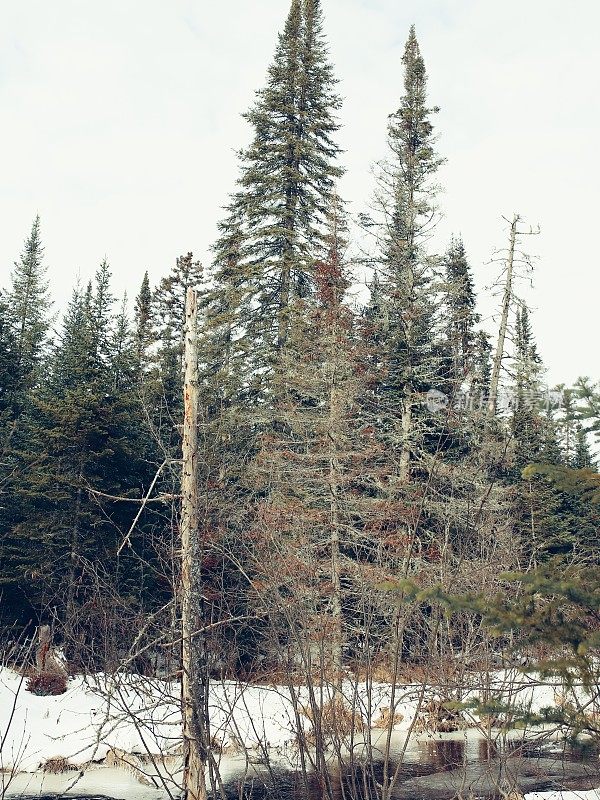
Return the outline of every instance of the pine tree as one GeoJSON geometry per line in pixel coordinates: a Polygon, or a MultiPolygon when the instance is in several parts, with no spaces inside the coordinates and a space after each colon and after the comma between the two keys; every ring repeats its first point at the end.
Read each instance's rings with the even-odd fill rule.
{"type": "Polygon", "coordinates": [[[570,465],[575,469],[595,469],[596,463],[592,455],[590,446],[588,440],[586,431],[582,424],[578,423],[575,429],[575,437],[574,450],[570,465]]]}
{"type": "Polygon", "coordinates": [[[512,429],[516,447],[516,465],[520,470],[529,463],[537,460],[542,449],[543,435],[543,423],[539,410],[541,362],[533,338],[527,306],[523,305],[517,310],[515,330],[515,383],[513,399],[512,429]]]}
{"type": "Polygon", "coordinates": [[[404,92],[399,109],[390,117],[388,139],[391,157],[379,176],[378,200],[384,219],[379,231],[383,242],[379,272],[377,337],[381,344],[380,365],[381,385],[377,390],[380,406],[378,417],[384,420],[382,434],[387,444],[396,453],[399,482],[408,483],[411,473],[411,461],[423,446],[423,427],[418,418],[424,407],[423,398],[430,388],[439,389],[440,367],[435,344],[436,325],[433,263],[423,250],[433,214],[435,190],[430,180],[442,162],[435,152],[433,128],[430,117],[437,110],[426,105],[426,72],[413,26],[407,41],[403,58],[404,72],[404,92]]]}
{"type": "Polygon", "coordinates": [[[149,367],[151,357],[149,350],[156,338],[153,322],[152,292],[150,286],[148,272],[145,271],[139,293],[135,300],[134,313],[134,336],[136,360],[139,373],[141,379],[149,367]]]}
{"type": "Polygon", "coordinates": [[[220,237],[215,247],[215,290],[212,297],[212,327],[225,344],[229,367],[238,374],[242,383],[261,382],[260,376],[269,373],[289,333],[289,310],[295,299],[309,296],[314,290],[314,260],[324,236],[325,215],[340,168],[334,163],[340,151],[332,139],[338,127],[333,115],[341,103],[334,91],[335,83],[322,32],[321,8],[318,0],[292,0],[291,8],[278,44],[265,88],[259,91],[253,108],[245,115],[254,132],[252,144],[240,153],[241,172],[236,193],[232,196],[227,217],[220,225],[220,237]]]}
{"type": "Polygon", "coordinates": [[[451,355],[451,379],[457,390],[468,376],[473,381],[473,376],[477,339],[475,327],[480,320],[479,315],[475,312],[476,300],[473,280],[462,239],[453,239],[444,257],[445,275],[445,311],[447,315],[445,323],[446,335],[451,355]]]}
{"type": "Polygon", "coordinates": [[[40,229],[40,217],[36,216],[19,261],[15,263],[12,275],[12,284],[7,296],[8,316],[16,341],[19,370],[30,386],[35,379],[35,371],[41,360],[47,340],[49,325],[49,312],[51,305],[46,278],[46,268],[43,264],[44,249],[41,242],[40,229]]]}

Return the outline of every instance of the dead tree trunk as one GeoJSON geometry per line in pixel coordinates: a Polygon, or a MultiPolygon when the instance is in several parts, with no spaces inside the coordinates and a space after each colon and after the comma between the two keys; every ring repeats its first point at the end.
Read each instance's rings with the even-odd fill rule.
{"type": "Polygon", "coordinates": [[[501,317],[496,350],[493,363],[490,384],[490,389],[487,408],[489,416],[494,416],[496,412],[499,381],[507,331],[510,308],[513,297],[513,291],[512,287],[517,230],[517,226],[520,219],[519,215],[514,215],[511,223],[510,238],[501,317]]]}
{"type": "Polygon", "coordinates": [[[184,405],[181,492],[182,496],[181,519],[181,568],[182,658],[181,693],[183,724],[184,764],[183,785],[185,800],[206,800],[206,795],[204,747],[199,720],[204,711],[204,704],[200,689],[205,684],[200,676],[204,665],[197,663],[198,649],[195,645],[195,634],[199,626],[199,589],[194,579],[197,569],[199,513],[198,490],[198,361],[197,338],[197,291],[189,288],[186,297],[186,317],[184,339],[184,405]]]}
{"type": "MultiPolygon", "coordinates": [[[[334,631],[333,629],[332,664],[334,676],[334,685],[337,692],[341,691],[343,668],[342,650],[343,646],[343,620],[341,590],[340,516],[339,499],[340,469],[337,434],[341,410],[341,400],[338,395],[336,370],[337,360],[336,357],[331,366],[329,401],[329,422],[328,431],[329,463],[330,519],[331,531],[331,572],[332,590],[331,601],[334,631]]],[[[333,336],[337,338],[337,331],[334,327],[333,336]]]]}

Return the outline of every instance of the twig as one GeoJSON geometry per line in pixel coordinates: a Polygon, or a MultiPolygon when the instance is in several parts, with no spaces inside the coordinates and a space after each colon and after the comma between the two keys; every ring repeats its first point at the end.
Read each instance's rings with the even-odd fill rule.
{"type": "Polygon", "coordinates": [[[131,547],[131,535],[137,524],[155,486],[160,474],[168,462],[168,460],[164,460],[158,469],[156,473],[132,523],[123,541],[117,551],[117,555],[121,555],[120,554],[126,545],[131,547]]]}

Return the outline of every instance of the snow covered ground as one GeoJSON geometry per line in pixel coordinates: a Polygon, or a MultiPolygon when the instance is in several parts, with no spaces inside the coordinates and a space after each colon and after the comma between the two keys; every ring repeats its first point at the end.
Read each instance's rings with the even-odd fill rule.
{"type": "MultiPolygon", "coordinates": [[[[16,797],[33,797],[40,795],[106,796],[120,798],[135,798],[135,800],[164,800],[168,797],[163,789],[144,785],[133,775],[122,769],[102,766],[94,766],[85,770],[82,774],[75,773],[50,774],[41,772],[31,773],[18,773],[7,787],[5,796],[9,798],[16,797]]],[[[2,782],[0,778],[0,796],[2,796],[2,782]]]]}
{"type": "MultiPolygon", "coordinates": [[[[21,676],[6,668],[0,668],[0,768],[6,776],[18,771],[8,793],[62,792],[71,785],[78,794],[102,793],[117,796],[131,796],[131,781],[148,800],[165,796],[164,789],[141,786],[127,770],[128,759],[149,776],[149,784],[158,783],[153,756],[165,757],[173,777],[180,768],[180,718],[178,684],[128,675],[109,679],[103,675],[70,678],[66,694],[43,698],[29,693],[21,676]],[[55,775],[42,771],[49,760],[63,758],[73,771],[55,775]],[[110,769],[110,792],[106,785],[110,769]],[[82,778],[78,768],[86,766],[82,778]]],[[[236,768],[236,753],[248,752],[291,762],[299,726],[309,734],[312,725],[308,689],[298,689],[294,699],[288,687],[247,685],[231,682],[212,683],[209,699],[210,719],[214,746],[226,779],[236,768]]],[[[391,688],[385,684],[367,684],[349,682],[343,686],[345,705],[354,712],[359,724],[375,726],[390,716],[391,688]]],[[[498,673],[494,678],[496,696],[511,694],[512,700],[536,710],[556,703],[557,687],[517,674],[498,673]]],[[[395,731],[400,735],[409,731],[420,708],[422,715],[435,692],[424,693],[420,684],[396,688],[395,731]]],[[[576,796],[559,798],[549,793],[529,795],[527,800],[577,800],[576,796]]],[[[582,792],[582,800],[600,800],[600,795],[582,792]]],[[[325,686],[323,702],[327,702],[329,689],[325,686]]]]}
{"type": "MultiPolygon", "coordinates": [[[[63,757],[73,766],[104,760],[110,750],[136,754],[176,754],[180,747],[179,685],[133,676],[111,680],[102,675],[70,678],[66,694],[41,698],[29,693],[21,676],[7,669],[0,669],[0,735],[5,736],[0,758],[1,768],[16,767],[22,771],[35,771],[49,759],[63,757]]],[[[300,688],[295,704],[288,687],[246,685],[233,682],[212,683],[209,702],[212,736],[216,749],[232,752],[242,749],[284,751],[293,746],[298,728],[311,729],[309,692],[300,688]]],[[[421,688],[414,686],[398,690],[398,729],[407,729],[415,715],[421,688]]],[[[357,717],[364,722],[368,716],[366,685],[348,685],[344,687],[347,705],[356,707],[357,717]]],[[[376,721],[390,704],[390,686],[378,684],[371,687],[371,718],[376,721]]],[[[324,688],[326,702],[328,689],[324,688]]]]}
{"type": "Polygon", "coordinates": [[[600,800],[600,790],[594,789],[594,790],[574,792],[572,791],[531,792],[524,795],[524,800],[600,800]]]}

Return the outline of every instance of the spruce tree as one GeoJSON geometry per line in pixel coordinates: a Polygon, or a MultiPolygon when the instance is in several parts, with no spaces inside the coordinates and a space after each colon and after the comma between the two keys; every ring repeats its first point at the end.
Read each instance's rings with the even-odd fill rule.
{"type": "Polygon", "coordinates": [[[134,337],[136,361],[140,380],[149,367],[151,356],[149,350],[151,346],[155,341],[156,336],[153,324],[153,317],[152,294],[147,270],[143,278],[139,293],[136,298],[134,308],[134,337]]]}
{"type": "Polygon", "coordinates": [[[318,0],[293,0],[269,70],[266,86],[258,92],[254,106],[245,116],[253,130],[253,143],[239,154],[241,171],[237,191],[232,195],[227,217],[220,225],[220,237],[215,246],[215,288],[212,298],[212,327],[227,346],[226,356],[243,383],[261,382],[259,376],[269,373],[289,333],[289,310],[295,299],[308,297],[314,291],[314,260],[324,236],[325,215],[340,169],[335,162],[340,150],[332,139],[338,127],[334,114],[340,105],[322,31],[321,9],[318,0]]]}
{"type": "Polygon", "coordinates": [[[104,259],[97,270],[95,275],[93,296],[90,311],[90,321],[92,328],[91,332],[94,344],[94,352],[95,368],[99,374],[107,371],[112,357],[112,340],[114,333],[114,324],[113,307],[115,300],[110,288],[111,274],[108,262],[104,259]]]}
{"type": "Polygon", "coordinates": [[[515,441],[516,465],[520,470],[529,463],[537,460],[541,450],[544,436],[542,419],[539,408],[540,394],[540,376],[542,368],[532,333],[528,308],[522,304],[516,313],[515,336],[515,382],[513,398],[512,429],[515,441]]]}
{"type": "Polygon", "coordinates": [[[584,426],[579,422],[575,429],[575,439],[574,450],[570,465],[575,469],[595,468],[596,463],[593,457],[584,426]]]}
{"type": "Polygon", "coordinates": [[[17,585],[14,557],[22,565],[31,565],[32,550],[21,543],[16,544],[11,532],[20,512],[14,493],[28,478],[27,464],[20,456],[26,451],[34,456],[39,450],[39,442],[33,434],[29,420],[32,412],[33,396],[43,376],[42,364],[47,352],[50,302],[40,232],[40,219],[36,216],[29,236],[26,240],[19,261],[15,263],[10,287],[5,297],[0,299],[0,538],[0,590],[7,613],[14,619],[29,613],[28,593],[17,585]]]}
{"type": "Polygon", "coordinates": [[[449,347],[451,362],[451,379],[458,390],[465,379],[473,380],[473,375],[477,337],[475,327],[480,320],[479,315],[475,312],[476,301],[474,285],[463,242],[460,238],[452,241],[444,257],[445,277],[444,293],[445,297],[445,333],[449,347]]]}
{"type": "Polygon", "coordinates": [[[379,269],[377,337],[381,343],[380,366],[381,385],[377,390],[380,406],[377,416],[383,421],[382,434],[387,444],[397,456],[399,482],[408,483],[411,473],[411,461],[423,447],[423,399],[429,388],[438,389],[437,383],[440,378],[440,364],[435,345],[436,322],[433,262],[423,249],[435,210],[434,200],[435,190],[431,179],[442,162],[435,151],[431,116],[437,109],[428,107],[426,99],[427,76],[413,26],[404,50],[404,92],[399,109],[391,115],[388,130],[388,141],[391,154],[380,173],[377,198],[383,218],[379,231],[382,247],[379,269]]]}
{"type": "MultiPolygon", "coordinates": [[[[0,292],[0,454],[4,453],[4,448],[8,443],[8,435],[11,422],[14,418],[19,390],[21,386],[21,375],[17,342],[17,338],[9,320],[9,305],[5,297],[0,292]]],[[[0,470],[3,463],[1,455],[0,456],[0,470]]]]}
{"type": "Polygon", "coordinates": [[[575,394],[573,390],[569,388],[564,388],[562,385],[556,388],[561,392],[562,407],[561,410],[561,416],[558,426],[560,437],[560,444],[564,457],[564,462],[568,465],[573,466],[573,462],[576,445],[577,411],[575,394]]]}
{"type": "Polygon", "coordinates": [[[507,474],[514,529],[522,545],[522,554],[528,567],[534,567],[554,556],[571,553],[577,540],[573,527],[573,508],[569,498],[541,476],[529,474],[526,469],[531,463],[561,464],[565,458],[559,444],[557,425],[553,410],[545,404],[545,395],[542,385],[543,364],[537,350],[527,305],[521,303],[516,313],[514,339],[515,349],[512,368],[513,376],[512,411],[510,419],[512,442],[509,451],[507,474]]]}
{"type": "MultiPolygon", "coordinates": [[[[10,526],[4,542],[0,580],[8,580],[13,592],[27,596],[31,615],[43,615],[46,604],[51,603],[64,630],[73,633],[74,625],[90,647],[116,648],[117,630],[129,612],[152,596],[147,582],[141,583],[141,562],[135,548],[144,549],[144,516],[133,535],[134,549],[116,560],[116,550],[137,509],[136,504],[101,499],[106,495],[118,497],[139,497],[151,479],[152,466],[134,372],[134,349],[126,313],[114,314],[108,264],[102,263],[94,284],[74,291],[63,322],[61,334],[48,365],[48,370],[33,394],[23,425],[23,434],[12,447],[21,478],[10,485],[12,504],[10,526]],[[94,601],[96,582],[101,576],[106,588],[111,586],[104,608],[94,601]],[[108,609],[113,603],[121,604],[121,619],[108,609]]],[[[150,573],[150,553],[143,551],[145,573],[150,573]]]]}
{"type": "Polygon", "coordinates": [[[50,322],[49,313],[51,305],[46,277],[46,268],[43,264],[44,251],[41,240],[40,229],[40,218],[36,215],[29,236],[26,240],[19,261],[15,262],[11,285],[7,296],[8,318],[14,333],[18,357],[19,370],[30,384],[35,380],[34,373],[41,360],[47,340],[47,336],[50,322]]]}
{"type": "MultiPolygon", "coordinates": [[[[202,407],[207,414],[202,430],[207,498],[207,523],[217,547],[225,554],[224,582],[237,587],[230,553],[238,553],[245,531],[251,523],[254,488],[247,481],[247,465],[255,453],[260,432],[277,427],[275,392],[284,391],[287,341],[295,336],[291,324],[302,324],[301,310],[307,315],[314,299],[316,263],[324,251],[327,216],[334,192],[334,181],[342,173],[336,162],[340,151],[334,140],[338,125],[334,116],[340,105],[322,31],[322,15],[319,2],[292,0],[285,26],[280,35],[264,88],[257,92],[255,104],[245,116],[252,129],[252,143],[239,153],[240,175],[214,248],[213,286],[207,307],[208,331],[201,338],[202,407]]],[[[246,659],[257,645],[249,632],[251,642],[246,645],[246,659]]]]}
{"type": "Polygon", "coordinates": [[[129,321],[127,293],[125,293],[121,303],[120,310],[115,320],[113,335],[110,344],[110,348],[112,353],[111,366],[113,392],[117,393],[121,391],[127,392],[136,382],[137,370],[137,353],[134,343],[134,335],[129,321]]]}
{"type": "Polygon", "coordinates": [[[471,401],[470,406],[472,410],[482,410],[486,407],[490,389],[490,381],[492,368],[491,361],[491,356],[492,348],[489,336],[486,332],[481,330],[477,332],[475,339],[473,357],[473,378],[471,388],[471,401]]]}

